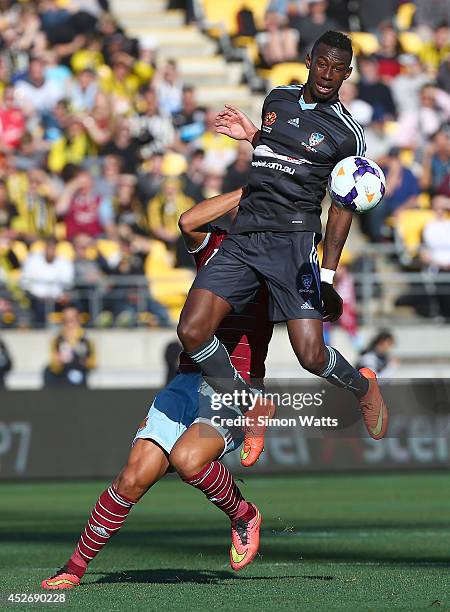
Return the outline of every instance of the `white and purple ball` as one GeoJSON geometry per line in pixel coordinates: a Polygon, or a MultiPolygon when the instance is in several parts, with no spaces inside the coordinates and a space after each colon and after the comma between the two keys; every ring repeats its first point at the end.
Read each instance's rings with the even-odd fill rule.
{"type": "Polygon", "coordinates": [[[357,213],[365,213],[377,206],[382,199],[385,193],[385,177],[383,172],[379,166],[373,161],[364,157],[356,157],[352,156],[341,160],[334,168],[329,178],[328,186],[331,198],[338,204],[344,208],[357,213]]]}

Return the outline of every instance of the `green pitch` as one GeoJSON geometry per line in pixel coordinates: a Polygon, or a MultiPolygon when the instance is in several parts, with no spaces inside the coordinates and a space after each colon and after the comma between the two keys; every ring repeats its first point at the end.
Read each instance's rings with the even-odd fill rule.
{"type": "MultiPolygon", "coordinates": [[[[133,511],[121,533],[114,537],[90,567],[82,586],[67,593],[68,605],[61,609],[94,610],[182,610],[186,612],[197,609],[247,610],[391,610],[450,609],[450,476],[444,473],[360,476],[248,477],[240,485],[245,496],[259,505],[263,515],[262,544],[259,556],[252,565],[235,575],[228,566],[229,530],[227,517],[209,505],[200,493],[171,478],[158,484],[133,511]]],[[[67,559],[97,497],[107,483],[100,482],[0,484],[0,588],[1,592],[35,593],[40,591],[40,581],[67,559]]],[[[1,602],[0,609],[13,609],[1,602]]]]}

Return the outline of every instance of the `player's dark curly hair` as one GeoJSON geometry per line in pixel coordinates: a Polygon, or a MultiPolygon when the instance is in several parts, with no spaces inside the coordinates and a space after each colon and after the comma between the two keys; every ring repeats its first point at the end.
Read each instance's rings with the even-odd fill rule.
{"type": "Polygon", "coordinates": [[[321,44],[334,48],[341,49],[349,53],[350,57],[349,62],[350,63],[353,56],[353,50],[351,41],[349,37],[341,32],[331,30],[326,32],[316,40],[311,51],[311,55],[314,56],[317,47],[321,44]]]}

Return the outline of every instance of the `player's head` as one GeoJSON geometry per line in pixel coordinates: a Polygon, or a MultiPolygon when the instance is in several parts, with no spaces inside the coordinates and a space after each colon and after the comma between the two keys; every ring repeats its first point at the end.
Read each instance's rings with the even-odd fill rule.
{"type": "Polygon", "coordinates": [[[346,35],[336,31],[328,31],[319,38],[315,42],[310,55],[307,56],[306,65],[309,70],[309,74],[307,84],[309,91],[313,99],[318,102],[326,102],[336,97],[341,86],[344,80],[348,78],[352,72],[351,63],[353,55],[353,51],[350,39],[346,35]]]}

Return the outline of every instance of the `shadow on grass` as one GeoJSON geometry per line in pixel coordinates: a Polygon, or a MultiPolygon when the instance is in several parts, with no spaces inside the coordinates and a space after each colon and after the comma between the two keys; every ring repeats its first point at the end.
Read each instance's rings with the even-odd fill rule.
{"type": "Polygon", "coordinates": [[[308,575],[266,576],[239,576],[230,571],[195,570],[181,569],[148,569],[146,570],[125,570],[121,572],[105,574],[98,572],[93,572],[88,575],[92,576],[101,575],[102,577],[98,580],[94,581],[94,584],[115,584],[134,583],[157,584],[177,584],[184,583],[207,584],[221,584],[225,581],[234,580],[246,581],[265,580],[276,580],[297,579],[329,581],[334,579],[334,576],[308,575]]]}

